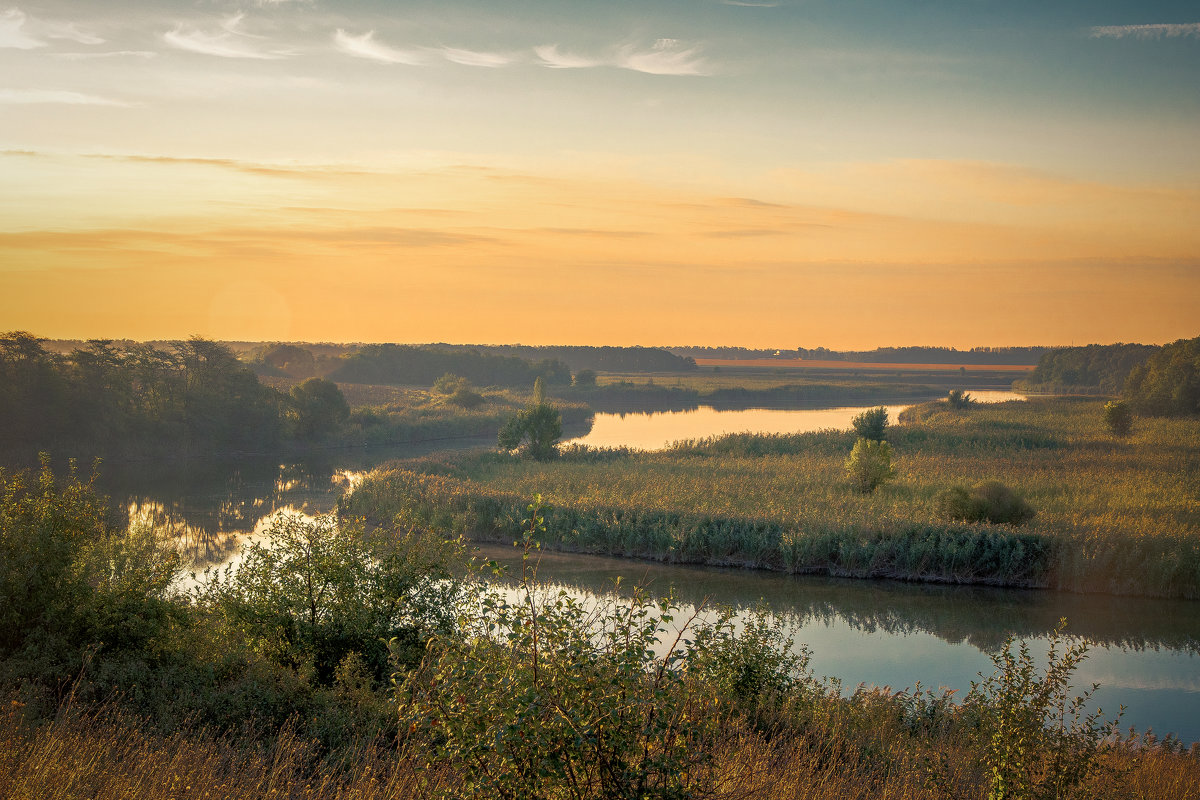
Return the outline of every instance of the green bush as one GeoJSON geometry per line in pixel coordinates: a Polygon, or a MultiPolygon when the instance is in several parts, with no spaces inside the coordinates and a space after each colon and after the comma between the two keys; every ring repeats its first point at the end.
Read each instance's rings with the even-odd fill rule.
{"type": "Polygon", "coordinates": [[[220,571],[207,571],[194,596],[201,607],[214,611],[222,621],[275,663],[294,669],[313,669],[319,682],[330,683],[339,664],[351,653],[358,653],[379,681],[389,674],[389,639],[406,644],[408,664],[418,662],[425,639],[437,632],[448,630],[457,608],[461,584],[449,573],[458,555],[458,547],[430,534],[411,529],[365,531],[361,525],[327,516],[308,518],[295,514],[279,514],[260,541],[252,541],[243,548],[239,562],[220,571]]]}
{"type": "Polygon", "coordinates": [[[971,398],[970,394],[960,390],[949,390],[946,400],[951,409],[960,410],[969,409],[977,404],[975,400],[971,398]]]}
{"type": "Polygon", "coordinates": [[[853,486],[861,493],[868,494],[872,492],[879,486],[894,478],[895,472],[891,464],[891,449],[888,443],[883,441],[874,441],[859,437],[845,463],[845,468],[853,486]]]}
{"type": "Polygon", "coordinates": [[[421,669],[398,679],[401,724],[429,741],[431,761],[454,766],[464,779],[457,796],[509,798],[686,798],[706,760],[717,722],[711,696],[690,693],[686,678],[684,641],[691,621],[671,633],[675,605],[637,590],[625,601],[610,598],[587,606],[564,591],[553,592],[537,587],[529,555],[543,525],[539,500],[528,507],[520,587],[513,597],[492,589],[484,593],[478,610],[465,612],[459,633],[434,639],[421,669]],[[665,636],[672,644],[660,651],[656,649],[665,636]]]}
{"type": "Polygon", "coordinates": [[[941,513],[951,519],[973,522],[985,522],[1020,525],[1033,518],[1036,512],[1020,495],[998,481],[986,481],[968,489],[962,486],[952,487],[940,496],[938,502],[941,513]]]}
{"type": "Polygon", "coordinates": [[[1086,707],[1098,684],[1072,699],[1070,677],[1087,655],[1087,643],[1080,641],[1064,646],[1065,619],[1050,636],[1045,672],[1040,675],[1027,643],[1023,641],[1015,648],[1011,636],[992,659],[997,672],[973,685],[964,703],[965,710],[979,719],[978,738],[988,781],[988,800],[1058,800],[1078,796],[1076,790],[1099,769],[1102,756],[1110,748],[1121,714],[1106,724],[1101,722],[1100,712],[1086,713],[1086,707]]]}
{"type": "Polygon", "coordinates": [[[485,398],[480,394],[465,386],[457,389],[450,395],[447,401],[452,404],[469,410],[477,408],[485,403],[485,398]]]}
{"type": "Polygon", "coordinates": [[[874,441],[881,441],[885,438],[888,425],[888,413],[886,407],[881,406],[862,412],[852,420],[853,429],[859,437],[874,441]]]}
{"type": "Polygon", "coordinates": [[[1108,401],[1103,408],[1103,417],[1105,424],[1112,434],[1119,437],[1124,437],[1129,435],[1132,429],[1133,416],[1129,404],[1124,401],[1108,401]]]}

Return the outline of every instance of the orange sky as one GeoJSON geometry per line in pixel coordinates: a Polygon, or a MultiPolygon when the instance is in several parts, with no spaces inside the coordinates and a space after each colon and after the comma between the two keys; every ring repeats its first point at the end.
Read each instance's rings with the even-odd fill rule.
{"type": "MultiPolygon", "coordinates": [[[[120,0],[103,13],[63,0],[0,11],[0,327],[55,338],[212,338],[258,340],[721,345],[856,348],[920,344],[957,346],[1170,341],[1199,334],[1200,282],[1200,22],[1095,19],[1092,4],[1075,2],[1050,9],[906,7],[870,0],[852,13],[841,6],[696,0],[685,15],[670,2],[592,5],[535,0],[519,11],[466,0],[412,4],[403,15],[376,1],[259,3],[120,0]]],[[[1117,3],[1110,15],[1172,15],[1175,7],[1117,3]]]]}

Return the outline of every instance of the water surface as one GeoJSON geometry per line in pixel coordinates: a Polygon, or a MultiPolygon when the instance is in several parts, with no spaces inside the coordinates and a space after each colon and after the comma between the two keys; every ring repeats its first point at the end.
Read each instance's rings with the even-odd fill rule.
{"type": "MultiPolygon", "coordinates": [[[[719,410],[709,406],[680,411],[651,412],[598,413],[594,417],[591,430],[583,435],[569,439],[563,443],[599,447],[624,447],[643,450],[661,449],[676,441],[705,438],[743,432],[782,434],[813,432],[823,430],[849,430],[853,419],[871,406],[856,405],[830,408],[780,409],[755,408],[734,410],[719,410]]],[[[1024,399],[1023,395],[1009,391],[969,390],[971,397],[979,402],[990,403],[1024,399]]],[[[884,405],[890,422],[895,423],[900,413],[913,403],[884,405]]]]}
{"type": "MultiPolygon", "coordinates": [[[[1160,737],[1171,731],[1189,743],[1200,738],[1200,603],[1081,595],[1067,593],[795,576],[720,568],[662,565],[601,556],[540,552],[537,578],[587,598],[611,593],[618,575],[624,586],[645,581],[656,595],[671,592],[689,608],[703,602],[718,603],[745,611],[761,601],[795,627],[797,642],[809,648],[813,674],[838,678],[849,691],[860,683],[870,686],[952,688],[959,697],[994,668],[989,655],[998,651],[1009,635],[1029,641],[1035,655],[1044,654],[1049,635],[1063,616],[1068,619],[1068,633],[1088,641],[1092,651],[1074,675],[1075,694],[1098,682],[1097,705],[1109,713],[1127,705],[1121,728],[1153,729],[1160,737]]],[[[516,567],[521,557],[515,547],[477,545],[484,556],[516,567]]]]}

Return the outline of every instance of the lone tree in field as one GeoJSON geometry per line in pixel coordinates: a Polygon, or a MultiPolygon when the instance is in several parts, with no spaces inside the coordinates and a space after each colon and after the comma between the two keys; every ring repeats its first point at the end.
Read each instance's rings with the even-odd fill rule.
{"type": "Polygon", "coordinates": [[[498,447],[504,450],[512,450],[520,448],[525,456],[538,460],[547,460],[557,456],[558,439],[561,435],[562,420],[559,411],[546,401],[543,380],[539,377],[535,383],[532,402],[524,409],[518,412],[505,423],[499,431],[497,441],[498,447]]]}
{"type": "Polygon", "coordinates": [[[891,449],[889,443],[882,441],[875,441],[865,438],[859,438],[845,463],[847,474],[854,487],[863,494],[869,494],[879,486],[895,477],[895,471],[891,464],[891,449]]]}
{"type": "Polygon", "coordinates": [[[952,409],[959,410],[963,410],[968,409],[976,405],[976,401],[967,393],[962,390],[955,389],[948,392],[947,398],[947,403],[952,409]]]}
{"type": "Polygon", "coordinates": [[[867,410],[856,416],[852,421],[854,431],[864,439],[880,442],[885,439],[888,422],[888,413],[886,408],[881,406],[867,410]]]}
{"type": "Polygon", "coordinates": [[[1104,421],[1110,432],[1119,437],[1126,437],[1131,433],[1133,418],[1129,404],[1121,400],[1107,402],[1103,410],[1104,421]]]}

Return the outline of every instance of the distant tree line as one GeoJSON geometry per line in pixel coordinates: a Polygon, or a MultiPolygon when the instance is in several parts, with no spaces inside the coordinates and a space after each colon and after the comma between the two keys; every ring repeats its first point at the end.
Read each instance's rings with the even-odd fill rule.
{"type": "Polygon", "coordinates": [[[1200,415],[1200,336],[1192,339],[1182,339],[1163,346],[1134,344],[1092,345],[1048,351],[1026,381],[1018,382],[1017,387],[1026,390],[1064,391],[1093,389],[1100,393],[1123,396],[1136,413],[1153,416],[1200,415]]]}
{"type": "Polygon", "coordinates": [[[917,363],[999,365],[1034,365],[1048,348],[1042,347],[979,347],[963,350],[947,347],[908,346],[879,348],[867,351],[845,351],[831,350],[823,347],[787,349],[755,349],[736,347],[670,347],[670,351],[676,355],[694,358],[723,359],[761,359],[768,358],[858,362],[863,363],[917,363]]]}
{"type": "Polygon", "coordinates": [[[287,438],[310,439],[327,434],[348,418],[349,410],[336,384],[313,377],[284,394],[260,383],[253,371],[239,361],[227,345],[198,338],[175,342],[162,349],[146,344],[94,339],[66,354],[47,351],[40,339],[27,332],[0,333],[0,448],[15,453],[49,449],[59,452],[94,454],[169,449],[176,453],[271,449],[287,438]]]}
{"type": "Polygon", "coordinates": [[[1125,383],[1125,395],[1136,410],[1141,414],[1178,416],[1200,414],[1200,337],[1187,340],[1179,340],[1159,348],[1144,361],[1131,370],[1125,383]]]}
{"type": "Polygon", "coordinates": [[[548,386],[565,386],[571,384],[571,369],[561,361],[546,358],[535,362],[520,357],[499,355],[476,349],[461,349],[444,346],[421,346],[388,344],[366,345],[345,357],[343,363],[328,376],[331,380],[349,383],[431,385],[440,377],[448,373],[464,378],[476,386],[531,386],[540,376],[548,386]]]}
{"type": "Polygon", "coordinates": [[[678,372],[696,370],[694,358],[674,354],[665,349],[650,347],[584,346],[536,346],[514,345],[488,346],[460,345],[436,345],[442,348],[456,350],[474,350],[484,353],[534,360],[550,359],[563,362],[574,372],[589,370],[609,372],[678,372]]]}
{"type": "Polygon", "coordinates": [[[1026,382],[1029,386],[1065,389],[1073,387],[1096,388],[1103,392],[1114,394],[1121,391],[1131,371],[1160,349],[1156,346],[1150,345],[1117,343],[1110,345],[1091,345],[1050,350],[1043,355],[1026,382]]]}

